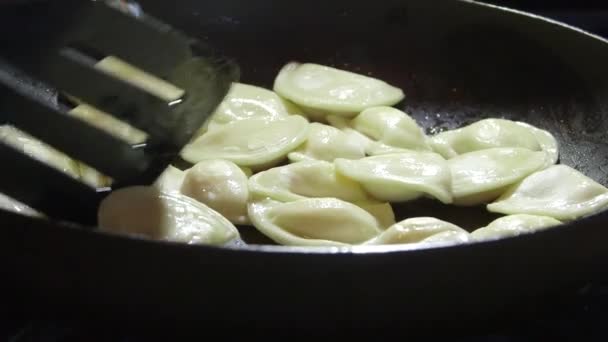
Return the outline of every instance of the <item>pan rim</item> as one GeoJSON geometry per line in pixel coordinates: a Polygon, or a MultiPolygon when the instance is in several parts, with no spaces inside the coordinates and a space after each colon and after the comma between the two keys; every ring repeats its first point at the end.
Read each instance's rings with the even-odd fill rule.
{"type": "Polygon", "coordinates": [[[516,9],[510,7],[491,4],[476,0],[456,0],[463,3],[467,3],[472,5],[484,7],[489,8],[500,11],[507,12],[511,14],[522,16],[526,17],[570,30],[574,31],[585,36],[598,40],[603,43],[608,43],[608,39],[576,26],[566,23],[562,21],[550,18],[546,16],[541,15],[525,11],[516,9]]]}
{"type": "Polygon", "coordinates": [[[156,247],[195,252],[203,252],[234,255],[251,254],[304,255],[333,255],[337,256],[370,255],[408,255],[429,253],[433,254],[448,251],[469,250],[476,247],[491,248],[513,244],[524,243],[530,240],[544,240],[551,235],[560,235],[583,230],[597,228],[585,223],[601,220],[608,217],[608,210],[597,212],[547,229],[489,240],[472,240],[466,243],[448,244],[431,244],[424,246],[413,244],[360,245],[344,246],[298,246],[259,244],[225,245],[192,244],[176,241],[156,239],[113,232],[103,231],[94,227],[87,227],[71,222],[53,221],[43,218],[29,216],[0,209],[0,214],[16,217],[23,221],[42,222],[34,229],[43,229],[42,226],[50,226],[55,230],[76,234],[93,236],[93,239],[102,238],[110,242],[133,243],[143,247],[156,247]]]}

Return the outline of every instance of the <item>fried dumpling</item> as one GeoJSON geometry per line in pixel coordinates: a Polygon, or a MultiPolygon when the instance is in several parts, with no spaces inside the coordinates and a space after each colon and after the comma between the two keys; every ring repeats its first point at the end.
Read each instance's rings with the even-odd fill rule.
{"type": "Polygon", "coordinates": [[[395,218],[395,214],[391,204],[387,202],[380,202],[372,200],[354,202],[352,203],[363,209],[369,213],[376,218],[378,225],[381,229],[385,229],[396,223],[395,218]]]}
{"type": "Polygon", "coordinates": [[[354,129],[375,140],[379,146],[372,146],[372,154],[383,154],[395,152],[400,149],[420,151],[432,151],[427,141],[428,139],[423,130],[409,115],[393,107],[380,106],[366,109],[358,115],[352,120],[351,125],[354,129]],[[391,151],[390,148],[396,148],[391,151]]]}
{"type": "Polygon", "coordinates": [[[185,175],[184,171],[170,164],[156,180],[154,184],[155,187],[164,192],[179,192],[183,182],[185,175]]]}
{"type": "Polygon", "coordinates": [[[310,198],[335,198],[350,202],[367,211],[376,218],[380,227],[385,228],[395,223],[395,215],[390,203],[377,201],[369,196],[358,183],[336,172],[335,167],[332,163],[315,160],[306,160],[260,172],[249,179],[249,187],[252,198],[259,199],[268,198],[283,202],[287,202],[310,198]]]}
{"type": "Polygon", "coordinates": [[[282,97],[293,102],[307,112],[317,114],[334,114],[351,117],[370,107],[381,106],[392,106],[405,98],[402,90],[381,80],[347,71],[313,63],[301,63],[292,62],[285,65],[278,74],[274,83],[273,90],[282,97]]]}
{"type": "Polygon", "coordinates": [[[208,123],[209,129],[235,121],[253,118],[264,119],[270,121],[282,118],[294,114],[301,114],[301,110],[291,103],[282,98],[272,91],[265,88],[247,84],[235,82],[231,86],[230,90],[212,115],[208,123]]]}
{"type": "Polygon", "coordinates": [[[328,162],[315,160],[307,160],[269,169],[253,175],[249,180],[249,188],[253,196],[262,197],[268,197],[283,202],[293,201],[311,197],[335,197],[349,202],[366,201],[369,197],[362,187],[356,182],[336,172],[334,165],[328,162]]]}
{"type": "Polygon", "coordinates": [[[381,233],[381,229],[377,225],[376,219],[366,211],[355,205],[335,198],[309,198],[285,203],[267,199],[249,202],[249,215],[253,224],[260,232],[281,245],[300,246],[333,246],[356,244],[369,240],[381,233]]]}
{"type": "Polygon", "coordinates": [[[330,125],[341,130],[343,132],[348,135],[353,139],[357,140],[359,145],[363,147],[364,151],[368,154],[368,150],[372,144],[379,143],[374,140],[360,132],[352,128],[352,119],[351,119],[336,115],[328,115],[326,118],[330,125]]]}
{"type": "Polygon", "coordinates": [[[430,143],[434,150],[448,159],[466,153],[486,149],[500,147],[516,147],[529,149],[533,151],[544,151],[546,155],[546,160],[545,167],[556,163],[558,159],[558,145],[556,140],[548,131],[537,128],[529,124],[521,122],[502,119],[483,119],[461,128],[440,133],[434,136],[430,139],[430,143]]]}
{"type": "Polygon", "coordinates": [[[435,198],[444,203],[452,203],[452,196],[450,191],[451,185],[451,175],[446,160],[436,153],[407,151],[407,152],[367,157],[359,160],[336,159],[334,163],[338,172],[362,185],[365,190],[378,200],[392,202],[404,202],[424,196],[435,198]]]}
{"type": "Polygon", "coordinates": [[[180,189],[181,193],[185,195],[193,198],[205,204],[219,213],[235,224],[246,224],[249,222],[247,214],[247,202],[249,199],[248,178],[241,168],[229,161],[223,160],[206,160],[198,163],[186,171],[180,189]]]}
{"type": "Polygon", "coordinates": [[[521,235],[556,226],[563,223],[551,217],[544,216],[521,214],[516,214],[498,218],[486,226],[475,230],[471,233],[471,237],[475,240],[479,241],[486,240],[492,240],[521,235]]]}
{"type": "Polygon", "coordinates": [[[365,146],[360,143],[359,139],[336,128],[331,126],[314,122],[309,125],[307,138],[305,142],[293,152],[288,153],[288,158],[293,162],[310,159],[322,160],[332,162],[337,158],[354,159],[359,159],[365,157],[365,146]]]}
{"type": "Polygon", "coordinates": [[[181,153],[182,157],[187,161],[194,164],[203,160],[214,159],[223,159],[231,161],[240,166],[260,167],[275,163],[285,158],[287,154],[296,148],[305,141],[308,133],[308,121],[300,116],[294,115],[271,121],[259,118],[245,119],[231,122],[216,129],[207,132],[186,146],[181,153]]]}
{"type": "Polygon", "coordinates": [[[240,238],[239,232],[233,224],[224,217],[204,204],[192,198],[175,192],[171,193],[163,192],[152,186],[134,186],[114,190],[101,202],[98,212],[98,223],[100,230],[113,233],[194,244],[224,245],[240,238]]]}
{"type": "Polygon", "coordinates": [[[399,244],[428,245],[466,243],[470,241],[470,234],[465,230],[451,223],[432,217],[418,217],[407,219],[393,225],[376,237],[366,242],[365,244],[374,245],[399,244]]]}
{"type": "Polygon", "coordinates": [[[565,165],[554,165],[544,170],[534,173],[512,187],[493,203],[487,205],[488,211],[505,214],[526,214],[547,216],[564,221],[572,220],[599,212],[608,206],[608,189],[595,181],[569,166],[565,165]]]}
{"type": "Polygon", "coordinates": [[[542,168],[545,162],[545,154],[541,152],[535,152],[529,149],[521,148],[491,148],[462,154],[447,161],[452,175],[452,192],[454,199],[454,204],[461,205],[475,205],[494,200],[504,192],[508,186],[517,182],[534,172],[542,168]]]}

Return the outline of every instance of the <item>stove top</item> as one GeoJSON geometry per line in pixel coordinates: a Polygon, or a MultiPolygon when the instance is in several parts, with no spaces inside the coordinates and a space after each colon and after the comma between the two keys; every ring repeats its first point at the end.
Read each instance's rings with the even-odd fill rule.
{"type": "MultiPolygon", "coordinates": [[[[608,341],[608,302],[608,282],[602,283],[591,283],[574,293],[566,294],[535,320],[524,323],[508,324],[490,334],[454,337],[458,341],[484,341],[497,342],[554,340],[591,341],[608,341]]],[[[0,341],[17,342],[67,342],[76,341],[99,342],[130,342],[149,341],[149,337],[137,331],[131,331],[126,327],[109,327],[105,325],[65,321],[21,319],[12,318],[0,322],[0,341]]],[[[584,1],[566,0],[549,0],[545,1],[525,0],[491,0],[487,2],[531,12],[561,21],[599,35],[608,38],[608,4],[600,5],[584,1]]]]}

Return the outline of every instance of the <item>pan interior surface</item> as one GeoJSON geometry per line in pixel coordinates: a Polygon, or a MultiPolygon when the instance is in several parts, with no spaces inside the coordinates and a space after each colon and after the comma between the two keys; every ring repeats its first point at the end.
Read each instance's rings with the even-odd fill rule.
{"type": "MultiPolygon", "coordinates": [[[[314,62],[377,77],[403,89],[406,98],[396,106],[409,114],[430,134],[464,126],[484,118],[503,118],[525,122],[550,132],[558,140],[561,164],[569,165],[603,185],[608,185],[608,102],[608,70],[603,65],[608,55],[608,44],[600,39],[553,22],[526,14],[468,1],[442,1],[438,3],[422,1],[383,1],[379,3],[360,1],[313,1],[310,6],[288,4],[275,1],[262,1],[254,7],[239,6],[237,1],[227,1],[212,5],[187,0],[171,5],[153,1],[140,1],[144,9],[186,31],[203,38],[235,58],[242,70],[241,82],[271,88],[279,69],[289,61],[314,62]]],[[[484,207],[453,207],[426,199],[394,206],[397,219],[420,216],[434,216],[470,230],[483,226],[499,216],[486,211],[484,207]]],[[[252,242],[269,243],[244,226],[245,239],[251,235],[252,242]]]]}
{"type": "MultiPolygon", "coordinates": [[[[525,122],[550,132],[559,142],[560,163],[571,166],[603,185],[608,185],[608,69],[602,66],[608,58],[608,43],[569,28],[534,17],[469,1],[443,1],[437,2],[388,0],[377,3],[362,1],[314,1],[306,5],[267,0],[256,2],[256,6],[242,6],[239,1],[229,0],[214,4],[190,0],[171,2],[141,0],[140,4],[145,11],[217,47],[236,60],[241,69],[241,82],[271,88],[279,69],[289,61],[313,62],[376,77],[403,89],[406,98],[396,106],[410,115],[430,134],[464,126],[484,118],[503,118],[525,122]]],[[[453,223],[470,231],[483,226],[500,216],[489,212],[483,207],[456,207],[429,200],[420,200],[393,206],[398,220],[420,216],[433,216],[453,223]]],[[[253,244],[273,244],[251,227],[239,227],[245,240],[253,244]]]]}

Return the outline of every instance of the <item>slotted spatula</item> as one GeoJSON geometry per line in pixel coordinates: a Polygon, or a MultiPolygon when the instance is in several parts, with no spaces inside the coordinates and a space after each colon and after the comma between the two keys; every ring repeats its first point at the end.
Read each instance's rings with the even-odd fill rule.
{"type": "Polygon", "coordinates": [[[147,16],[136,18],[98,1],[67,0],[63,1],[37,1],[25,4],[3,5],[0,10],[0,124],[10,124],[106,175],[113,180],[111,188],[97,189],[17,150],[8,144],[0,144],[0,191],[42,212],[51,218],[95,225],[98,203],[109,190],[131,185],[151,185],[192,138],[228,91],[231,83],[238,79],[238,67],[203,43],[185,35],[167,25],[147,16]],[[124,140],[71,114],[70,100],[81,102],[124,122],[145,133],[146,139],[135,144],[124,140]],[[17,19],[22,24],[18,27],[13,26],[17,19]]]}

